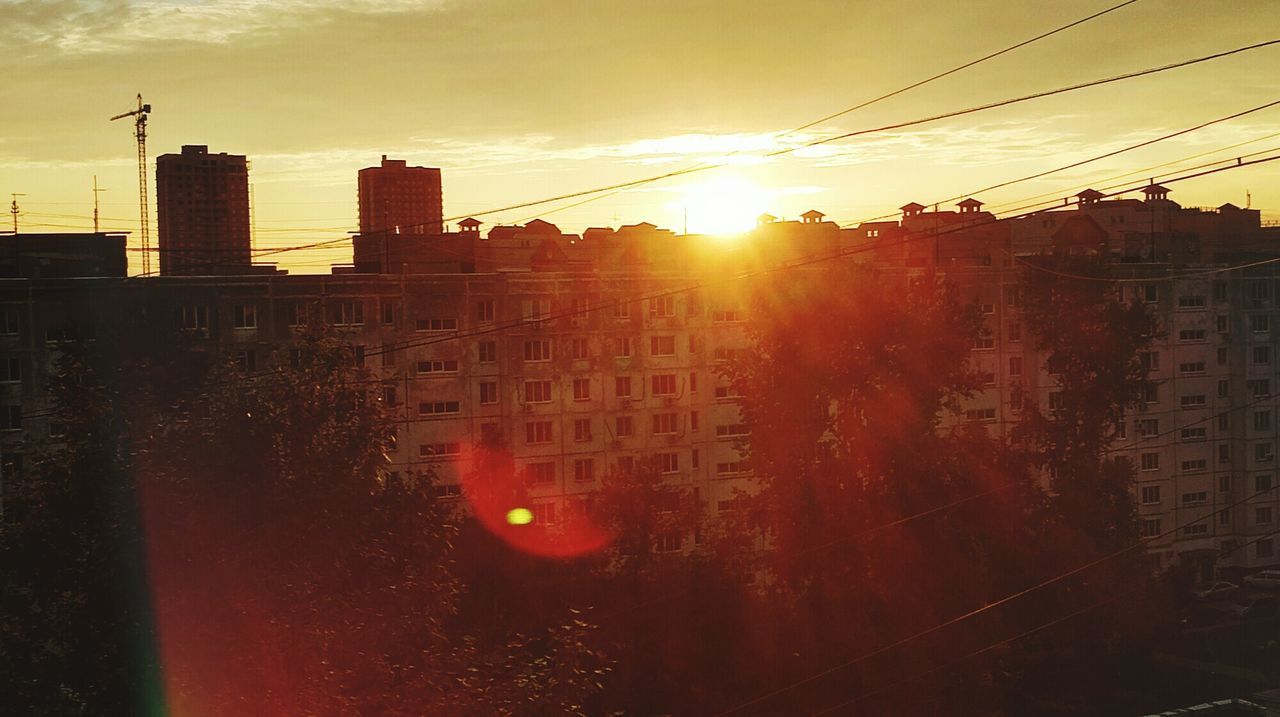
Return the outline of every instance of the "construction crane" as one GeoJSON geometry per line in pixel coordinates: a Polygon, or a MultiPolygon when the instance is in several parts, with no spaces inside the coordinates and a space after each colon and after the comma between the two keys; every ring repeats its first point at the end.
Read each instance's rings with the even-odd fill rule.
{"type": "Polygon", "coordinates": [[[148,115],[151,111],[151,105],[143,103],[140,92],[137,96],[137,109],[109,118],[113,121],[129,117],[135,117],[135,133],[138,155],[140,211],[140,233],[142,248],[142,267],[144,276],[150,274],[151,269],[150,252],[148,199],[147,180],[146,130],[148,115]]]}

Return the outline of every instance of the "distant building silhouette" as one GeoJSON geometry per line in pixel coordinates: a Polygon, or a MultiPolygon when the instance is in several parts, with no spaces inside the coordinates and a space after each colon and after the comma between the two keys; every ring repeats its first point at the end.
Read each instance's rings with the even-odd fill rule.
{"type": "Polygon", "coordinates": [[[443,219],[441,174],[439,168],[409,167],[405,160],[390,160],[383,154],[380,166],[361,169],[359,173],[359,207],[360,233],[366,235],[382,233],[401,234],[443,234],[443,219]]]}
{"type": "Polygon", "coordinates": [[[184,145],[180,154],[164,154],[156,159],[156,185],[159,232],[160,270],[162,275],[245,274],[251,265],[251,248],[247,160],[244,155],[210,154],[206,145],[184,145]]]}

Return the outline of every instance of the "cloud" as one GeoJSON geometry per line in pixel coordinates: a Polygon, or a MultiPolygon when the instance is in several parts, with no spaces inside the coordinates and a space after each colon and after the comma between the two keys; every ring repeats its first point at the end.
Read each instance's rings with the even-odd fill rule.
{"type": "Polygon", "coordinates": [[[0,39],[0,47],[30,46],[52,48],[67,54],[92,54],[126,52],[145,45],[194,43],[201,44],[222,44],[245,38],[255,39],[276,34],[284,29],[331,22],[337,13],[376,15],[442,10],[448,0],[54,0],[0,0],[0,8],[6,19],[8,40],[0,39]]]}

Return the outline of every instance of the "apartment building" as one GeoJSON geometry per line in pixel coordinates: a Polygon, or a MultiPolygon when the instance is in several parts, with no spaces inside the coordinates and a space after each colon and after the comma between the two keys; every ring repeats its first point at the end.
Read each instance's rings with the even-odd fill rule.
{"type": "MultiPolygon", "coordinates": [[[[1149,304],[1160,320],[1161,334],[1144,359],[1158,383],[1143,407],[1117,426],[1113,450],[1133,461],[1142,532],[1153,537],[1152,561],[1192,563],[1205,573],[1280,564],[1269,537],[1237,551],[1279,521],[1274,455],[1280,440],[1280,395],[1276,395],[1280,276],[1269,264],[1224,272],[1226,266],[1277,254],[1270,247],[1280,229],[1262,226],[1258,212],[1236,208],[1184,209],[1168,200],[1167,191],[1157,198],[1106,201],[1082,194],[1071,208],[1024,219],[998,221],[974,199],[953,212],[907,204],[902,220],[841,229],[814,211],[796,223],[769,219],[741,242],[730,244],[696,236],[678,236],[647,224],[568,235],[546,221],[482,232],[468,221],[448,249],[465,252],[469,262],[452,264],[406,253],[397,268],[385,264],[339,267],[330,275],[58,278],[57,273],[0,280],[0,462],[18,471],[25,441],[58,442],[63,430],[49,414],[47,380],[59,337],[93,334],[97,312],[125,312],[149,318],[158,331],[183,331],[210,357],[239,362],[251,371],[267,367],[306,321],[321,317],[353,346],[399,426],[391,471],[405,475],[431,467],[443,498],[462,500],[471,447],[492,436],[510,446],[540,522],[554,523],[589,499],[606,470],[644,458],[659,460],[671,482],[695,494],[711,512],[731,509],[735,488],[747,486],[748,467],[735,446],[748,435],[719,367],[746,347],[751,281],[731,278],[808,256],[865,262],[901,278],[941,274],[982,311],[988,331],[975,342],[970,358],[985,384],[956,417],[1007,437],[1027,402],[1052,407],[1057,384],[1021,315],[1022,258],[1053,251],[1086,251],[1112,257],[1113,277],[1123,296],[1149,304]]],[[[666,548],[687,547],[696,536],[681,536],[666,548]]],[[[422,252],[441,251],[425,241],[422,252]]]]}

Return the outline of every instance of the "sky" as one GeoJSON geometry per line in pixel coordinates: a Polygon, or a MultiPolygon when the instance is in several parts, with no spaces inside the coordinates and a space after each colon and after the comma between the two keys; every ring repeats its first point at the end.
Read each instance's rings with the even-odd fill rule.
{"type": "MultiPolygon", "coordinates": [[[[489,225],[544,217],[569,231],[647,221],[682,232],[733,229],[763,211],[787,219],[813,208],[844,224],[886,214],[911,200],[929,204],[1280,99],[1280,45],[1168,72],[768,158],[768,151],[835,134],[904,121],[1280,38],[1278,0],[1146,0],[913,91],[792,135],[781,133],[1115,4],[1116,0],[791,1],[590,0],[0,0],[0,198],[18,192],[22,231],[90,229],[95,174],[99,180],[103,229],[137,230],[138,196],[132,125],[107,118],[134,108],[139,91],[153,107],[147,142],[151,159],[190,143],[250,157],[255,249],[264,250],[339,239],[356,227],[356,172],[386,156],[443,169],[445,217],[477,214],[489,225]],[[564,201],[533,209],[481,214],[490,209],[658,174],[708,161],[728,166],[651,184],[584,203],[564,201]]],[[[997,210],[1033,196],[1062,197],[1090,186],[1168,175],[1181,167],[1280,147],[1279,106],[1081,168],[978,195],[997,210]]],[[[1280,219],[1280,162],[1176,184],[1171,197],[1189,207],[1251,202],[1268,219],[1280,219]]],[[[350,262],[350,247],[343,244],[270,256],[294,273],[327,272],[331,264],[350,262]]]]}

